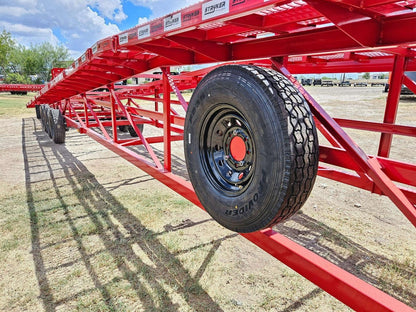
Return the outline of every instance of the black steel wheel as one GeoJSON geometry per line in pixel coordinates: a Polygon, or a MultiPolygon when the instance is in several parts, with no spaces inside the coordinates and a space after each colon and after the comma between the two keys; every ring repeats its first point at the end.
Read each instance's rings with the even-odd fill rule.
{"type": "Polygon", "coordinates": [[[229,65],[215,69],[202,80],[192,96],[187,113],[185,124],[184,143],[186,162],[191,182],[199,199],[209,214],[217,221],[228,229],[239,232],[251,232],[272,226],[291,216],[300,209],[307,199],[315,181],[318,165],[318,143],[316,129],[308,105],[297,89],[282,75],[272,70],[251,66],[229,65]]]}
{"type": "Polygon", "coordinates": [[[253,166],[255,162],[255,149],[252,130],[244,116],[238,109],[228,104],[219,104],[210,111],[202,125],[200,140],[199,145],[207,147],[200,151],[200,155],[205,175],[210,179],[212,184],[217,188],[230,196],[234,196],[243,193],[253,178],[253,166]]]}

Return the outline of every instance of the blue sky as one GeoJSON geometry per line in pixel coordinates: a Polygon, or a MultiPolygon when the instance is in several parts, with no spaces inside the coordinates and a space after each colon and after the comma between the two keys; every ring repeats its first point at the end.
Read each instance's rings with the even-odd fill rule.
{"type": "Polygon", "coordinates": [[[165,15],[194,3],[199,0],[181,0],[177,1],[165,0],[12,0],[0,0],[0,32],[4,29],[10,33],[18,43],[28,46],[45,42],[49,42],[55,45],[62,44],[68,48],[72,58],[78,57],[89,47],[99,40],[135,26],[140,23],[165,15]]]}

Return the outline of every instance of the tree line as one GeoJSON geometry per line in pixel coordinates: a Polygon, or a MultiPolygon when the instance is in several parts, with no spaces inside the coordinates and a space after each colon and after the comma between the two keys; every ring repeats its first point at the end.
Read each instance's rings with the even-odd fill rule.
{"type": "Polygon", "coordinates": [[[4,30],[0,34],[0,74],[4,79],[4,83],[16,83],[27,84],[38,83],[36,84],[44,83],[50,80],[51,76],[50,72],[53,67],[68,67],[72,62],[69,58],[69,51],[64,45],[54,46],[48,42],[26,47],[17,43],[10,33],[4,30]]]}

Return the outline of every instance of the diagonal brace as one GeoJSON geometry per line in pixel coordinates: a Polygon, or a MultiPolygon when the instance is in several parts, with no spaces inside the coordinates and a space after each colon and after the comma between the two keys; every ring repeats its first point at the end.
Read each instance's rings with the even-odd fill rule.
{"type": "Polygon", "coordinates": [[[361,169],[367,174],[386,196],[388,196],[392,201],[416,228],[416,208],[404,194],[382,170],[382,166],[376,158],[370,158],[348,135],[339,125],[312,97],[300,84],[282,64],[279,59],[272,58],[272,63],[276,69],[289,79],[302,94],[308,103],[315,117],[321,122],[348,153],[361,169]]]}

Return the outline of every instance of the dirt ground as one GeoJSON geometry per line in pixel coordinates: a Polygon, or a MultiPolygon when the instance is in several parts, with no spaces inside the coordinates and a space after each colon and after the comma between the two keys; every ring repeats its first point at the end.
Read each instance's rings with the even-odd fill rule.
{"type": "MultiPolygon", "coordinates": [[[[0,194],[0,311],[307,311],[351,311],[346,306],[240,236],[223,228],[210,219],[208,215],[163,185],[91,139],[72,129],[68,131],[65,145],[55,145],[43,131],[32,110],[19,110],[18,116],[11,110],[2,110],[10,100],[23,107],[29,98],[0,95],[0,194]]],[[[416,309],[416,230],[389,199],[333,181],[318,177],[312,194],[300,213],[276,227],[277,231],[410,306],[416,309]]],[[[386,97],[381,88],[332,88],[312,87],[308,90],[333,117],[381,121],[386,97]]],[[[392,158],[416,163],[414,140],[394,138],[392,158]]],[[[416,125],[416,101],[408,98],[400,102],[398,124],[416,125]]],[[[367,153],[375,153],[379,136],[357,131],[347,131],[367,153]]],[[[185,170],[183,159],[173,158],[176,170],[185,170]]],[[[176,142],[174,148],[181,152],[181,144],[176,142]]]]}

